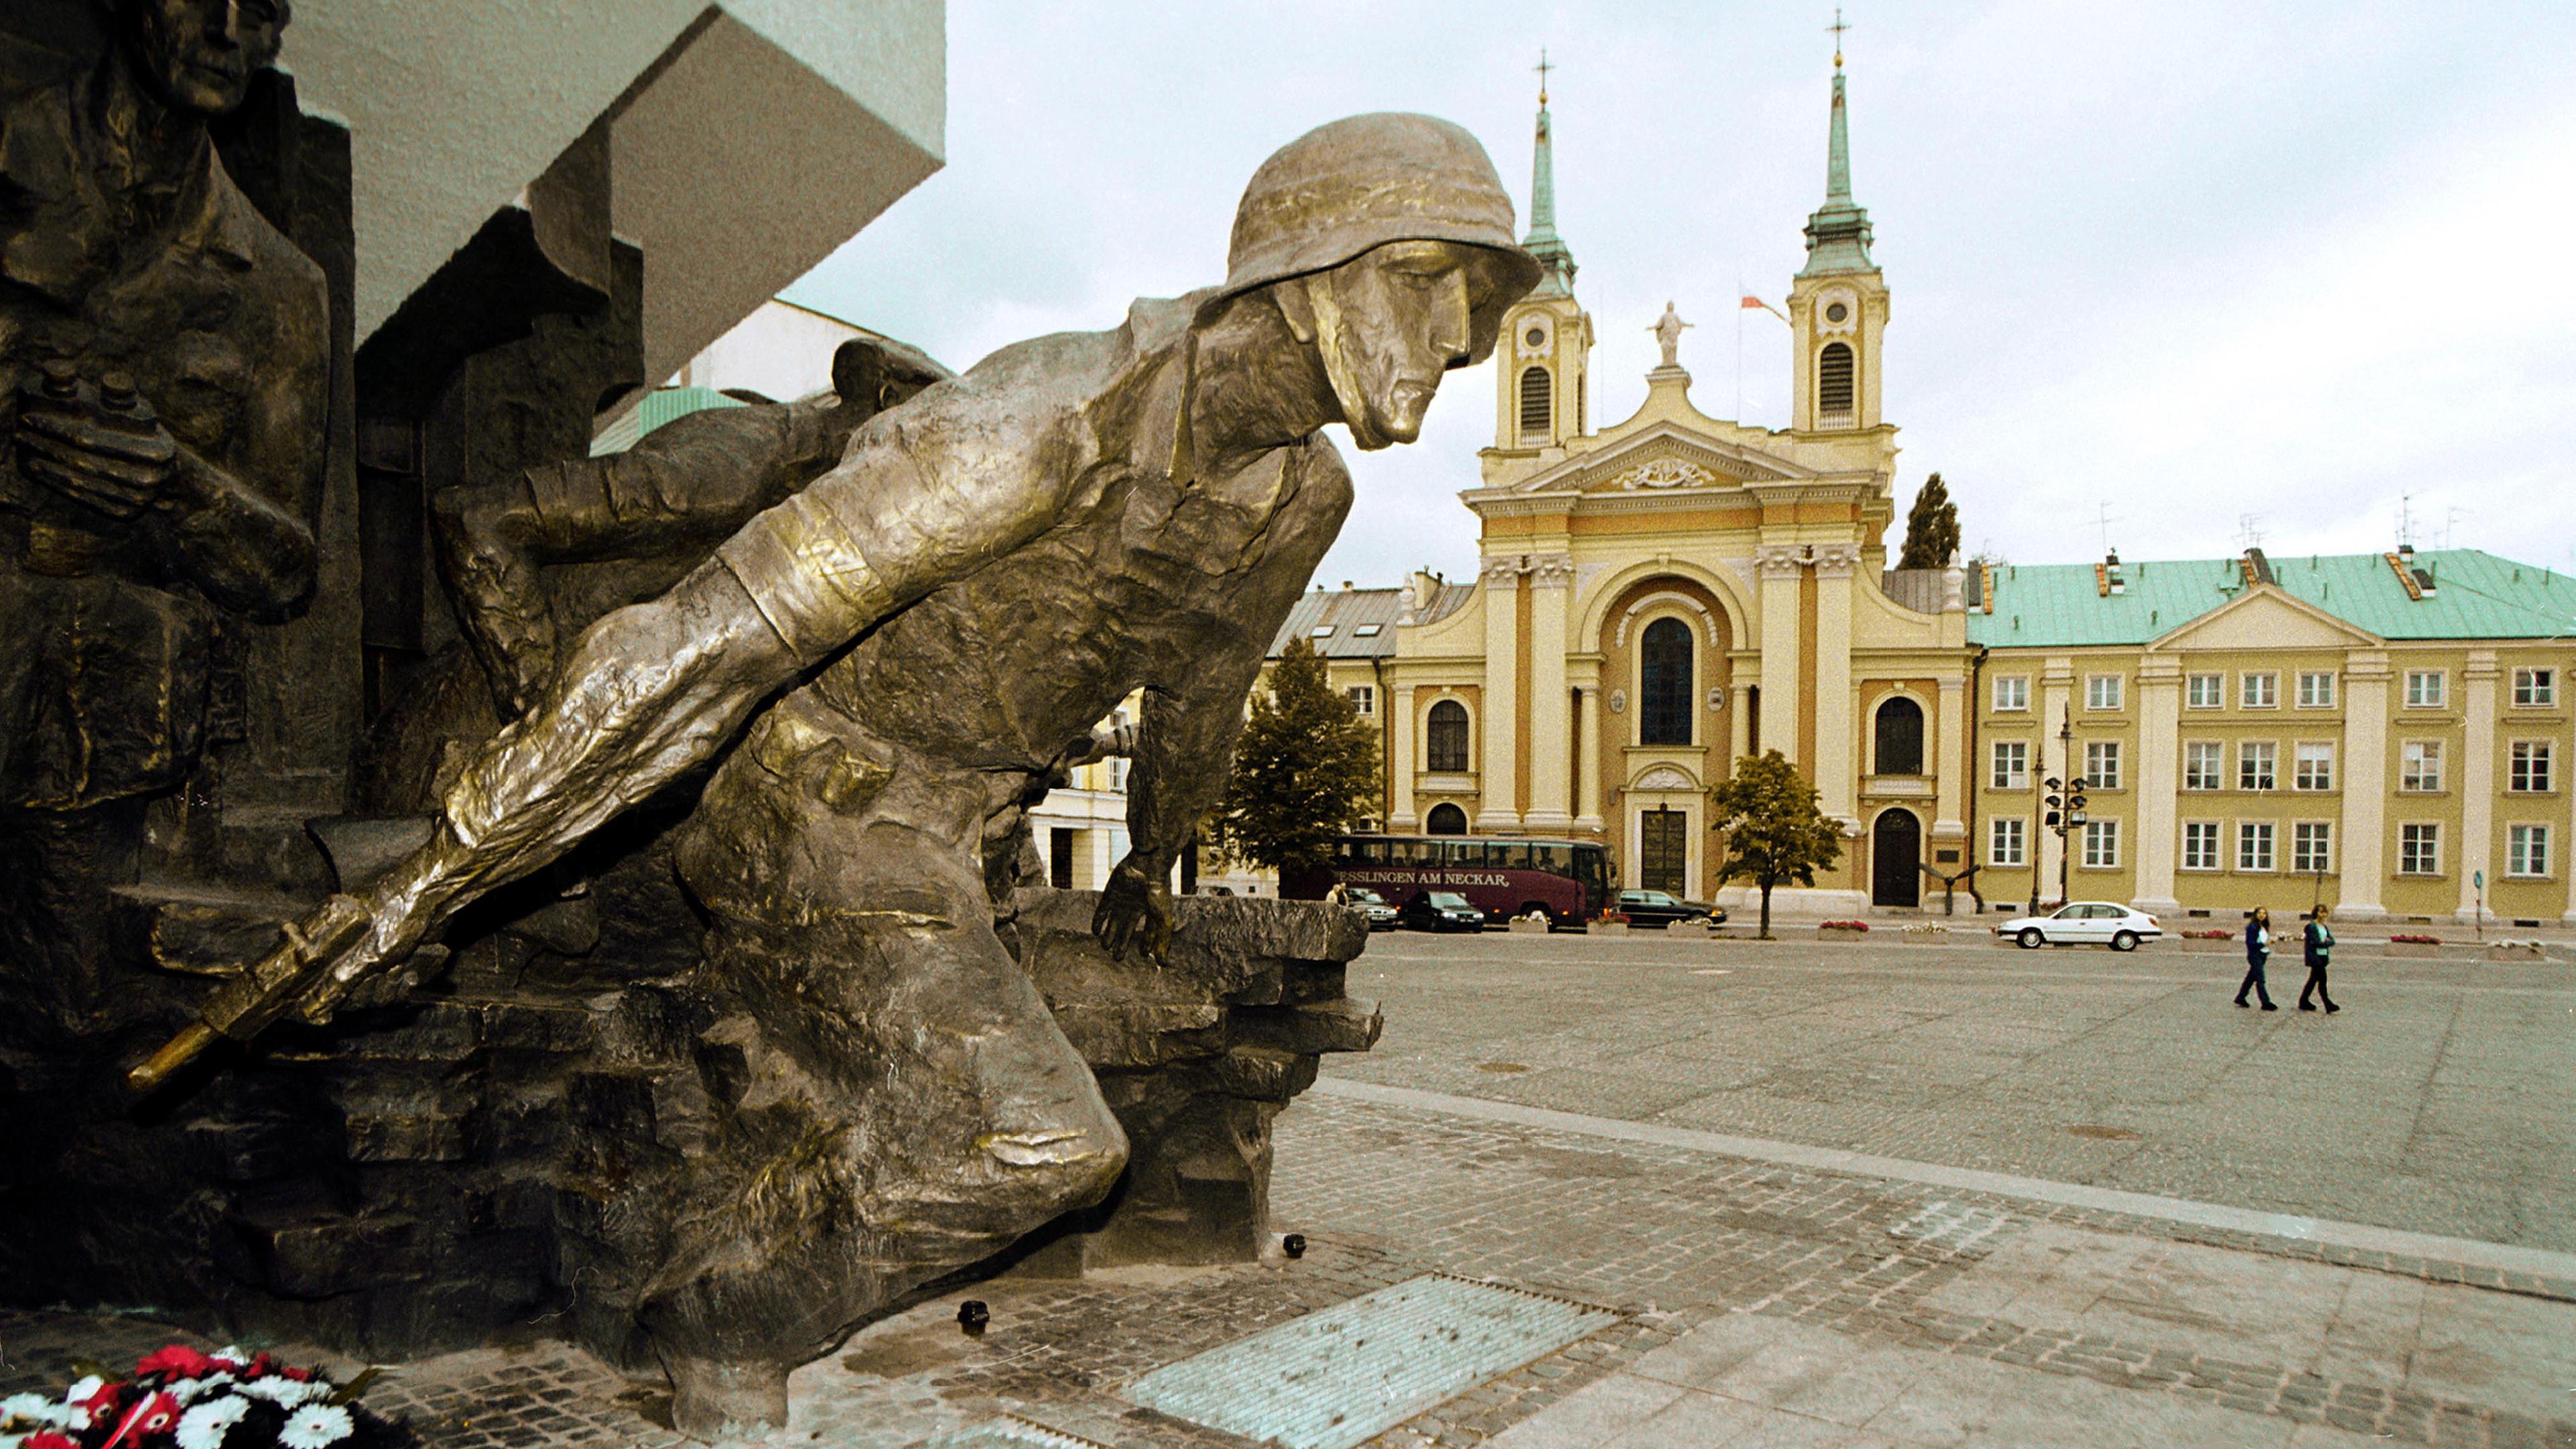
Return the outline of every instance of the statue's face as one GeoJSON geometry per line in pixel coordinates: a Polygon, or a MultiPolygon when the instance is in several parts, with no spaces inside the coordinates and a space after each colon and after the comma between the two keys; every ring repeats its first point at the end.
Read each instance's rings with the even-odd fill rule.
{"type": "Polygon", "coordinates": [[[285,0],[133,0],[130,11],[133,43],[143,78],[164,102],[176,108],[210,116],[225,114],[242,103],[252,74],[275,61],[288,15],[285,0]]]}
{"type": "Polygon", "coordinates": [[[1491,283],[1481,248],[1444,241],[1409,241],[1384,244],[1333,270],[1321,280],[1331,288],[1340,314],[1339,336],[1327,335],[1322,341],[1341,355],[1326,360],[1345,412],[1366,414],[1349,418],[1354,436],[1365,446],[1414,441],[1444,372],[1467,362],[1470,346],[1472,308],[1491,283]]]}

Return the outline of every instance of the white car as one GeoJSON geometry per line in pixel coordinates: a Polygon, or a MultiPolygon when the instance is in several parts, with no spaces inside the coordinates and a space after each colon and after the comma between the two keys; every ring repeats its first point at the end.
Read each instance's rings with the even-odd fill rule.
{"type": "Polygon", "coordinates": [[[2161,926],[2156,917],[2116,903],[2092,901],[2071,902],[2051,914],[2013,918],[1994,927],[1997,936],[2015,940],[2025,950],[2053,944],[2103,944],[2122,952],[2134,950],[2141,941],[2162,936],[2161,926]]]}

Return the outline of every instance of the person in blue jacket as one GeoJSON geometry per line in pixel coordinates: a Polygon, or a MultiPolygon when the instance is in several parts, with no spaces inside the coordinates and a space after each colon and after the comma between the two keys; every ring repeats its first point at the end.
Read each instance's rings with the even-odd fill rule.
{"type": "Polygon", "coordinates": [[[2321,904],[2315,908],[2304,929],[2304,956],[2308,974],[2298,1005],[2301,1011],[2315,1010],[2309,999],[2312,992],[2328,1014],[2333,1014],[2341,1009],[2331,999],[2327,989],[2327,970],[2334,938],[2326,923],[2327,909],[2321,904]]]}
{"type": "Polygon", "coordinates": [[[2250,990],[2260,999],[2262,1011],[2278,1010],[2268,995],[2265,972],[2271,950],[2271,935],[2268,910],[2259,906],[2249,915],[2244,937],[2248,969],[2235,996],[2235,1005],[2248,1008],[2247,994],[2250,990]]]}

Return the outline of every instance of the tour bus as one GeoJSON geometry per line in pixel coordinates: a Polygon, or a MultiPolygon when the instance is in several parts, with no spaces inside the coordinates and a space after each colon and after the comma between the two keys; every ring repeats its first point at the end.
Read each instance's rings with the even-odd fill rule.
{"type": "Polygon", "coordinates": [[[1459,893],[1494,922],[1538,911],[1556,925],[1572,926],[1591,920],[1605,908],[1609,892],[1607,856],[1603,845],[1569,840],[1448,836],[1370,835],[1343,836],[1333,844],[1329,866],[1284,879],[1282,895],[1317,899],[1335,883],[1372,888],[1399,909],[1421,891],[1436,890],[1459,893]]]}

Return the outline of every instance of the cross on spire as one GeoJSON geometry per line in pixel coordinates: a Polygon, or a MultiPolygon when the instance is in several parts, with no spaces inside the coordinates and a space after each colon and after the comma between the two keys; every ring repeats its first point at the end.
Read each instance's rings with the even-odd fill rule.
{"type": "Polygon", "coordinates": [[[1547,75],[1554,68],[1547,58],[1547,51],[1543,46],[1541,61],[1533,68],[1540,76],[1539,101],[1542,106],[1546,105],[1548,100],[1547,87],[1547,75]]]}
{"type": "Polygon", "coordinates": [[[1834,65],[1839,69],[1844,63],[1841,43],[1842,35],[1853,27],[1844,21],[1841,7],[1836,7],[1836,21],[1827,28],[1835,37],[1834,65]]]}

